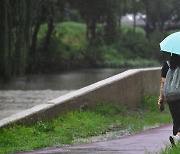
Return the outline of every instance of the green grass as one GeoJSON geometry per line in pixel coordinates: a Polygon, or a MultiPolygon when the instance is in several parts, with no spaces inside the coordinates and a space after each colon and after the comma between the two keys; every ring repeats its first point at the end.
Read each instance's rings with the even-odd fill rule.
{"type": "Polygon", "coordinates": [[[180,149],[180,145],[175,146],[177,147],[172,147],[171,145],[167,145],[166,148],[161,151],[161,154],[179,154],[180,149]]]}
{"type": "Polygon", "coordinates": [[[72,46],[72,50],[74,48],[78,48],[82,46],[86,46],[87,45],[87,41],[85,37],[85,34],[86,28],[85,24],[81,23],[71,22],[63,22],[65,23],[60,23],[56,25],[56,29],[55,30],[57,38],[59,36],[64,44],[71,46],[72,46]]]}
{"type": "Polygon", "coordinates": [[[175,145],[177,146],[172,147],[171,145],[167,145],[166,148],[161,151],[161,154],[179,154],[180,150],[180,144],[175,145]]]}
{"type": "Polygon", "coordinates": [[[70,111],[51,121],[47,122],[39,122],[31,127],[25,126],[12,126],[14,127],[4,129],[0,131],[0,153],[4,153],[17,151],[37,149],[47,147],[69,145],[71,145],[75,139],[80,138],[84,138],[97,135],[104,134],[109,131],[113,131],[115,128],[119,130],[125,129],[132,133],[140,131],[144,129],[149,126],[155,126],[171,122],[171,118],[166,105],[166,109],[162,114],[157,107],[157,96],[145,96],[142,106],[137,109],[128,109],[124,106],[113,104],[100,104],[93,107],[87,107],[78,111],[70,111]]]}
{"type": "Polygon", "coordinates": [[[44,51],[42,50],[44,45],[44,38],[46,34],[47,30],[47,26],[46,24],[42,24],[39,31],[38,36],[37,48],[36,57],[36,61],[32,61],[35,66],[37,72],[43,72],[47,69],[51,72],[59,72],[64,70],[80,68],[83,68],[85,61],[85,56],[88,44],[88,42],[86,39],[85,34],[86,28],[85,24],[81,23],[71,22],[63,22],[61,23],[55,23],[54,25],[54,29],[51,35],[51,40],[48,49],[48,51],[44,51]],[[47,55],[48,53],[48,57],[47,59],[47,55]]]}
{"type": "MultiPolygon", "coordinates": [[[[133,26],[122,25],[121,29],[123,33],[127,33],[128,31],[132,31],[133,30],[133,26]]],[[[146,34],[144,29],[138,26],[135,28],[135,32],[138,33],[140,33],[144,35],[145,37],[146,34]]]]}
{"type": "Polygon", "coordinates": [[[133,67],[149,67],[158,66],[160,65],[158,61],[150,58],[148,60],[146,57],[146,59],[136,55],[132,52],[127,50],[127,48],[120,44],[114,44],[112,45],[108,45],[110,46],[105,45],[101,47],[100,46],[100,50],[103,54],[103,61],[102,61],[98,63],[99,67],[114,68],[121,68],[126,67],[124,68],[133,67]]]}
{"type": "MultiPolygon", "coordinates": [[[[85,36],[85,32],[86,28],[85,24],[81,23],[71,22],[64,22],[62,23],[56,23],[55,26],[52,36],[52,38],[59,40],[59,43],[61,43],[61,47],[64,47],[64,45],[68,46],[72,49],[71,50],[78,48],[82,47],[80,46],[85,46],[87,43],[85,36]]],[[[43,41],[44,38],[47,30],[47,25],[45,24],[43,24],[40,29],[40,31],[38,35],[38,38],[43,41]]]]}

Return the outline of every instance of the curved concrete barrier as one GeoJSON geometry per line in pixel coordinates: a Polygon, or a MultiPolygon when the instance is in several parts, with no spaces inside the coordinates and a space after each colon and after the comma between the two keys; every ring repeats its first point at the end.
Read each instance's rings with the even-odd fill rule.
{"type": "Polygon", "coordinates": [[[15,123],[18,124],[23,124],[27,125],[38,121],[51,119],[69,110],[75,109],[79,109],[85,105],[90,106],[100,102],[107,103],[115,103],[124,104],[130,107],[135,107],[139,106],[142,100],[144,94],[158,94],[159,90],[160,82],[160,66],[155,68],[137,69],[132,69],[111,77],[93,84],[75,91],[57,98],[50,101],[34,107],[4,119],[0,120],[0,128],[8,126],[15,123]]]}

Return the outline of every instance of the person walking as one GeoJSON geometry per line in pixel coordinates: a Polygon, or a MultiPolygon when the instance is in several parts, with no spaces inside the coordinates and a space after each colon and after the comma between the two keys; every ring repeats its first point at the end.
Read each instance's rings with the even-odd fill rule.
{"type": "MultiPolygon", "coordinates": [[[[167,61],[163,64],[161,72],[161,77],[160,92],[158,102],[158,106],[162,112],[163,108],[164,110],[164,106],[165,98],[162,91],[166,78],[167,73],[169,69],[175,70],[178,67],[180,67],[180,55],[175,54],[171,54],[169,61],[167,61]]],[[[169,139],[171,143],[172,144],[174,145],[180,142],[180,99],[176,99],[178,100],[168,101],[167,101],[172,118],[173,122],[173,136],[170,136],[169,139]]]]}

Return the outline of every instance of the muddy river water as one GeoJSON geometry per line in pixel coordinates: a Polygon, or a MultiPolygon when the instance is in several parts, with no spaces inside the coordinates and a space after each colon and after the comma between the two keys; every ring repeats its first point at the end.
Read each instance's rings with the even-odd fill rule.
{"type": "Polygon", "coordinates": [[[125,69],[85,69],[87,70],[82,70],[60,73],[62,74],[40,75],[36,75],[17,78],[17,79],[11,82],[6,84],[2,83],[0,85],[0,119],[2,119],[32,107],[36,105],[44,103],[58,97],[68,93],[75,90],[79,89],[83,87],[104,79],[125,71],[125,69]]]}

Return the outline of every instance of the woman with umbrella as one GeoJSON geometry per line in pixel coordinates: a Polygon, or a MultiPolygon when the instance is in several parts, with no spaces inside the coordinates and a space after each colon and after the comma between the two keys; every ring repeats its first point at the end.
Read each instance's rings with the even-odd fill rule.
{"type": "MultiPolygon", "coordinates": [[[[169,61],[165,62],[162,68],[161,73],[161,81],[160,94],[158,102],[158,106],[162,112],[164,106],[163,104],[165,99],[162,91],[164,84],[166,80],[166,76],[169,69],[172,71],[176,70],[179,66],[180,68],[180,32],[177,32],[172,34],[167,37],[160,43],[160,47],[162,51],[170,52],[171,54],[169,61]]],[[[168,101],[167,101],[169,108],[173,121],[173,136],[170,136],[169,138],[172,145],[174,145],[179,142],[180,142],[180,99],[176,99],[178,100],[168,101]]]]}

